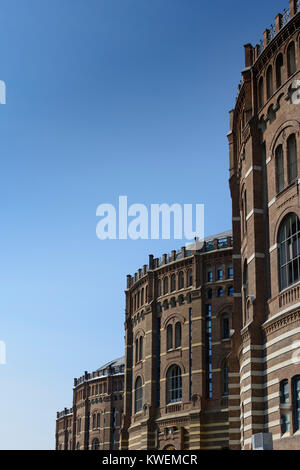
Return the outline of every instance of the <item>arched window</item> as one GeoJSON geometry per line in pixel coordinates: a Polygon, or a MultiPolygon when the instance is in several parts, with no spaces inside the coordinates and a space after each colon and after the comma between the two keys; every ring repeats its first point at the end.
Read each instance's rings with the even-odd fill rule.
{"type": "Polygon", "coordinates": [[[233,297],[234,295],[234,287],[232,286],[231,285],[228,289],[228,296],[233,297]]]}
{"type": "Polygon", "coordinates": [[[184,273],[181,271],[179,274],[179,289],[183,289],[184,287],[184,273]]]}
{"type": "Polygon", "coordinates": [[[273,73],[272,66],[269,66],[268,70],[267,71],[267,97],[269,100],[273,94],[273,73]]]}
{"type": "Polygon", "coordinates": [[[261,77],[259,81],[258,88],[258,96],[259,108],[262,108],[264,104],[264,84],[263,77],[261,77]]]}
{"type": "Polygon", "coordinates": [[[181,323],[179,322],[177,322],[175,326],[175,348],[177,348],[181,347],[181,323]]]}
{"type": "Polygon", "coordinates": [[[92,423],[93,429],[97,428],[96,427],[96,414],[93,414],[92,423]]]}
{"type": "Polygon", "coordinates": [[[283,82],[283,58],[282,54],[279,54],[276,61],[276,83],[278,89],[282,84],[283,82]]]}
{"type": "Polygon", "coordinates": [[[100,428],[100,413],[97,413],[97,428],[100,428]]]}
{"type": "Polygon", "coordinates": [[[289,183],[291,183],[296,179],[298,175],[297,162],[297,147],[295,134],[293,134],[288,138],[287,142],[288,158],[289,179],[289,183]]]}
{"type": "Polygon", "coordinates": [[[226,313],[222,318],[222,338],[225,339],[229,339],[230,335],[230,328],[229,317],[226,313]]]}
{"type": "Polygon", "coordinates": [[[218,291],[218,297],[223,297],[224,294],[223,289],[224,288],[219,288],[218,291]]]}
{"type": "Polygon", "coordinates": [[[279,257],[281,290],[299,281],[299,267],[300,245],[299,218],[294,214],[289,214],[283,221],[279,230],[279,257]]]}
{"type": "Polygon", "coordinates": [[[287,52],[288,71],[288,75],[289,77],[295,73],[296,71],[296,62],[295,49],[295,45],[293,41],[288,47],[287,52]]]}
{"type": "Polygon", "coordinates": [[[171,292],[172,292],[176,290],[176,277],[174,273],[171,277],[171,292]]]}
{"type": "Polygon", "coordinates": [[[182,400],[182,381],[181,370],[179,366],[175,365],[173,365],[168,369],[167,376],[166,384],[167,388],[166,390],[167,392],[167,403],[173,403],[178,402],[182,400]]]}
{"type": "Polygon", "coordinates": [[[168,277],[165,277],[164,280],[164,294],[167,294],[169,289],[168,282],[168,277]]]}
{"type": "Polygon", "coordinates": [[[294,428],[295,432],[300,430],[300,374],[293,379],[293,399],[294,419],[294,428]]]}
{"type": "Polygon", "coordinates": [[[98,450],[100,449],[100,445],[99,440],[100,439],[96,438],[94,440],[93,438],[92,445],[92,450],[98,450]]]}
{"type": "Polygon", "coordinates": [[[169,350],[173,348],[173,330],[172,325],[168,325],[167,330],[167,350],[169,350]]]}
{"type": "Polygon", "coordinates": [[[141,336],[139,340],[139,360],[140,362],[143,358],[143,337],[141,336]]]}
{"type": "Polygon", "coordinates": [[[193,274],[192,270],[189,270],[188,273],[188,286],[192,286],[193,284],[193,274]]]}
{"type": "Polygon", "coordinates": [[[226,360],[223,365],[222,371],[223,385],[223,396],[228,396],[229,392],[228,381],[228,364],[227,360],[226,360]]]}
{"type": "Polygon", "coordinates": [[[284,188],[284,175],[283,156],[283,150],[282,145],[279,145],[276,150],[275,154],[276,164],[276,172],[277,188],[277,192],[281,192],[284,188]]]}
{"type": "Polygon", "coordinates": [[[158,290],[158,296],[161,296],[162,294],[161,280],[159,279],[157,284],[158,290]]]}
{"type": "Polygon", "coordinates": [[[137,413],[141,411],[142,410],[143,398],[142,381],[141,377],[139,377],[136,379],[135,386],[135,413],[137,413]]]}
{"type": "Polygon", "coordinates": [[[280,382],[280,403],[283,404],[288,404],[289,402],[289,385],[288,380],[284,380],[280,382]]]}

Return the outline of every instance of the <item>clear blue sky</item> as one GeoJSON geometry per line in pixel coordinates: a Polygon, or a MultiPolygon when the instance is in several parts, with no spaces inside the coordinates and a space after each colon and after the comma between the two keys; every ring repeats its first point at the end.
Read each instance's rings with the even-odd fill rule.
{"type": "Polygon", "coordinates": [[[119,195],[127,195],[130,203],[205,203],[206,235],[231,228],[231,205],[228,184],[228,111],[234,104],[243,62],[243,43],[258,42],[279,11],[288,6],[288,0],[242,2],[237,0],[206,2],[197,0],[0,0],[0,78],[7,84],[7,104],[0,107],[0,138],[1,160],[0,185],[1,223],[0,278],[0,339],[7,344],[7,365],[0,367],[0,449],[45,449],[54,447],[56,411],[72,404],[73,378],[123,354],[124,290],[127,273],[133,273],[148,261],[148,254],[160,255],[182,245],[177,241],[99,241],[96,237],[96,207],[103,202],[116,203],[119,195]]]}

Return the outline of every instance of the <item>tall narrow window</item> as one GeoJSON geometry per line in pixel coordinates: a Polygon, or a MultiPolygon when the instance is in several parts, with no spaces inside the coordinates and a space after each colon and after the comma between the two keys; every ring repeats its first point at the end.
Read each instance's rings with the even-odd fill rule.
{"type": "Polygon", "coordinates": [[[174,365],[168,369],[166,380],[167,384],[167,403],[173,403],[178,402],[182,400],[182,378],[180,366],[174,365]]]}
{"type": "Polygon", "coordinates": [[[206,369],[206,394],[207,398],[212,398],[213,391],[212,386],[212,309],[210,304],[206,305],[205,329],[205,335],[206,369]]]}
{"type": "Polygon", "coordinates": [[[264,104],[264,84],[262,76],[259,81],[258,88],[258,94],[259,108],[262,108],[264,104]]]}
{"type": "Polygon", "coordinates": [[[94,414],[92,420],[92,426],[94,430],[96,427],[96,414],[94,414]]]}
{"type": "Polygon", "coordinates": [[[291,183],[296,179],[298,175],[297,162],[297,151],[296,138],[294,134],[289,137],[287,141],[288,157],[289,178],[289,183],[291,183]]]}
{"type": "Polygon", "coordinates": [[[168,286],[168,277],[165,277],[164,280],[164,294],[167,294],[168,292],[169,287],[168,286]]]}
{"type": "Polygon", "coordinates": [[[213,274],[210,268],[207,272],[207,282],[212,282],[213,280],[213,274]]]}
{"type": "Polygon", "coordinates": [[[234,295],[234,288],[235,287],[231,286],[228,288],[228,292],[227,292],[229,297],[233,297],[234,295]]]}
{"type": "Polygon", "coordinates": [[[288,68],[288,76],[289,76],[293,75],[296,71],[296,64],[295,49],[295,45],[293,41],[289,46],[287,50],[288,68]]]}
{"type": "Polygon", "coordinates": [[[293,380],[293,398],[294,418],[294,428],[295,432],[300,430],[300,375],[296,376],[293,380]]]}
{"type": "Polygon", "coordinates": [[[289,214],[283,221],[279,230],[279,237],[278,241],[279,245],[279,258],[280,272],[281,290],[299,281],[299,272],[300,250],[300,231],[299,220],[296,214],[289,214]]]}
{"type": "Polygon", "coordinates": [[[267,71],[267,97],[269,100],[273,94],[273,73],[272,66],[269,66],[268,70],[267,71]]]}
{"type": "Polygon", "coordinates": [[[144,305],[144,288],[142,288],[141,293],[141,305],[144,305]]]}
{"type": "Polygon", "coordinates": [[[136,379],[135,386],[135,413],[137,413],[141,411],[142,410],[143,398],[142,382],[141,377],[139,377],[136,379]]]}
{"type": "Polygon", "coordinates": [[[228,271],[227,275],[228,279],[233,279],[233,273],[234,275],[233,271],[233,267],[231,266],[228,267],[228,271]]]}
{"type": "Polygon", "coordinates": [[[177,348],[181,347],[181,323],[179,322],[177,322],[175,326],[175,348],[177,348]]]}
{"type": "Polygon", "coordinates": [[[139,340],[139,360],[140,362],[143,358],[143,337],[141,336],[139,340]]]}
{"type": "Polygon", "coordinates": [[[282,380],[280,384],[280,400],[281,404],[288,404],[289,402],[289,385],[288,380],[282,380]]]}
{"type": "Polygon", "coordinates": [[[176,277],[174,273],[171,277],[171,292],[172,292],[176,290],[176,277]]]}
{"type": "Polygon", "coordinates": [[[139,350],[138,339],[136,339],[135,344],[135,361],[137,364],[139,359],[138,358],[139,350]]]}
{"type": "Polygon", "coordinates": [[[282,84],[283,82],[283,58],[282,54],[279,54],[276,61],[276,83],[278,89],[282,84]]]}
{"type": "Polygon", "coordinates": [[[230,330],[229,319],[228,315],[224,315],[222,319],[222,335],[223,339],[228,339],[230,336],[230,330]]]}
{"type": "Polygon", "coordinates": [[[168,325],[167,330],[167,350],[169,350],[173,348],[173,330],[172,325],[168,325]]]}
{"type": "Polygon", "coordinates": [[[219,288],[218,291],[218,296],[219,298],[224,296],[223,288],[219,288]]]}
{"type": "Polygon", "coordinates": [[[159,316],[156,321],[156,407],[160,407],[160,379],[161,359],[161,355],[160,357],[161,351],[161,332],[160,334],[161,326],[161,320],[159,316]]]}
{"type": "Polygon", "coordinates": [[[217,272],[217,279],[218,281],[223,280],[223,271],[222,267],[218,267],[217,272]]]}
{"type": "Polygon", "coordinates": [[[276,150],[276,157],[275,155],[276,161],[276,172],[277,188],[277,192],[281,192],[284,188],[284,175],[283,156],[283,150],[282,145],[279,145],[276,150]]]}
{"type": "Polygon", "coordinates": [[[226,396],[227,396],[229,391],[228,382],[228,364],[227,360],[226,360],[223,365],[222,373],[223,377],[223,395],[226,396]]]}
{"type": "Polygon", "coordinates": [[[100,413],[98,413],[97,416],[97,428],[100,428],[100,413]]]}
{"type": "Polygon", "coordinates": [[[184,287],[184,273],[181,271],[179,274],[179,289],[183,289],[184,287]]]}
{"type": "Polygon", "coordinates": [[[161,281],[159,278],[158,282],[157,287],[158,285],[158,296],[161,296],[162,294],[161,281]]]}
{"type": "Polygon", "coordinates": [[[192,286],[193,282],[193,274],[192,270],[189,270],[188,273],[188,286],[192,286]]]}

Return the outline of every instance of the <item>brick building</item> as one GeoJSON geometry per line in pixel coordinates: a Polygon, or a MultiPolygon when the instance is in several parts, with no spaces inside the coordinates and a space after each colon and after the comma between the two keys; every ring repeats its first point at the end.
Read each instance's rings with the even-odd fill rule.
{"type": "Polygon", "coordinates": [[[299,221],[300,213],[299,173],[300,165],[300,52],[300,1],[289,0],[289,10],[276,16],[274,26],[264,32],[264,39],[256,48],[249,44],[245,45],[245,66],[235,108],[230,114],[230,131],[228,135],[230,150],[230,186],[232,201],[234,246],[233,251],[235,299],[232,350],[229,360],[229,396],[230,448],[252,449],[252,436],[258,433],[271,433],[275,449],[300,449],[300,443],[300,225],[299,221]]]}
{"type": "Polygon", "coordinates": [[[121,449],[139,450],[144,449],[214,449],[229,448],[228,419],[228,374],[227,357],[230,351],[230,331],[232,327],[233,299],[232,232],[226,232],[206,239],[202,248],[196,251],[189,251],[183,247],[179,252],[173,251],[171,255],[165,255],[160,259],[149,258],[149,262],[133,276],[127,276],[125,331],[126,335],[124,423],[121,433],[121,449]]]}
{"type": "Polygon", "coordinates": [[[119,440],[123,409],[124,369],[124,358],[120,358],[105,365],[91,373],[86,372],[82,377],[74,379],[73,398],[73,407],[57,413],[56,428],[56,450],[107,450],[119,448],[119,440]]]}

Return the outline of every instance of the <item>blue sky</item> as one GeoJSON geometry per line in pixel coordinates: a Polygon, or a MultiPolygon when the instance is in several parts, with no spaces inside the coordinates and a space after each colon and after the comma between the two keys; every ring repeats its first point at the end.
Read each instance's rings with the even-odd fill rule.
{"type": "Polygon", "coordinates": [[[288,4],[287,0],[241,2],[237,0],[202,2],[197,0],[0,0],[0,78],[7,84],[7,105],[0,105],[0,138],[1,160],[0,185],[1,222],[0,277],[0,339],[7,345],[7,364],[0,367],[0,449],[52,449],[54,445],[56,411],[72,404],[73,378],[123,354],[124,291],[126,276],[148,262],[148,253],[158,256],[181,246],[181,241],[99,241],[96,236],[96,207],[102,203],[116,204],[119,195],[128,195],[128,203],[205,203],[205,235],[223,231],[231,227],[231,205],[228,184],[228,112],[234,105],[243,62],[243,43],[260,41],[263,31],[288,4]]]}

